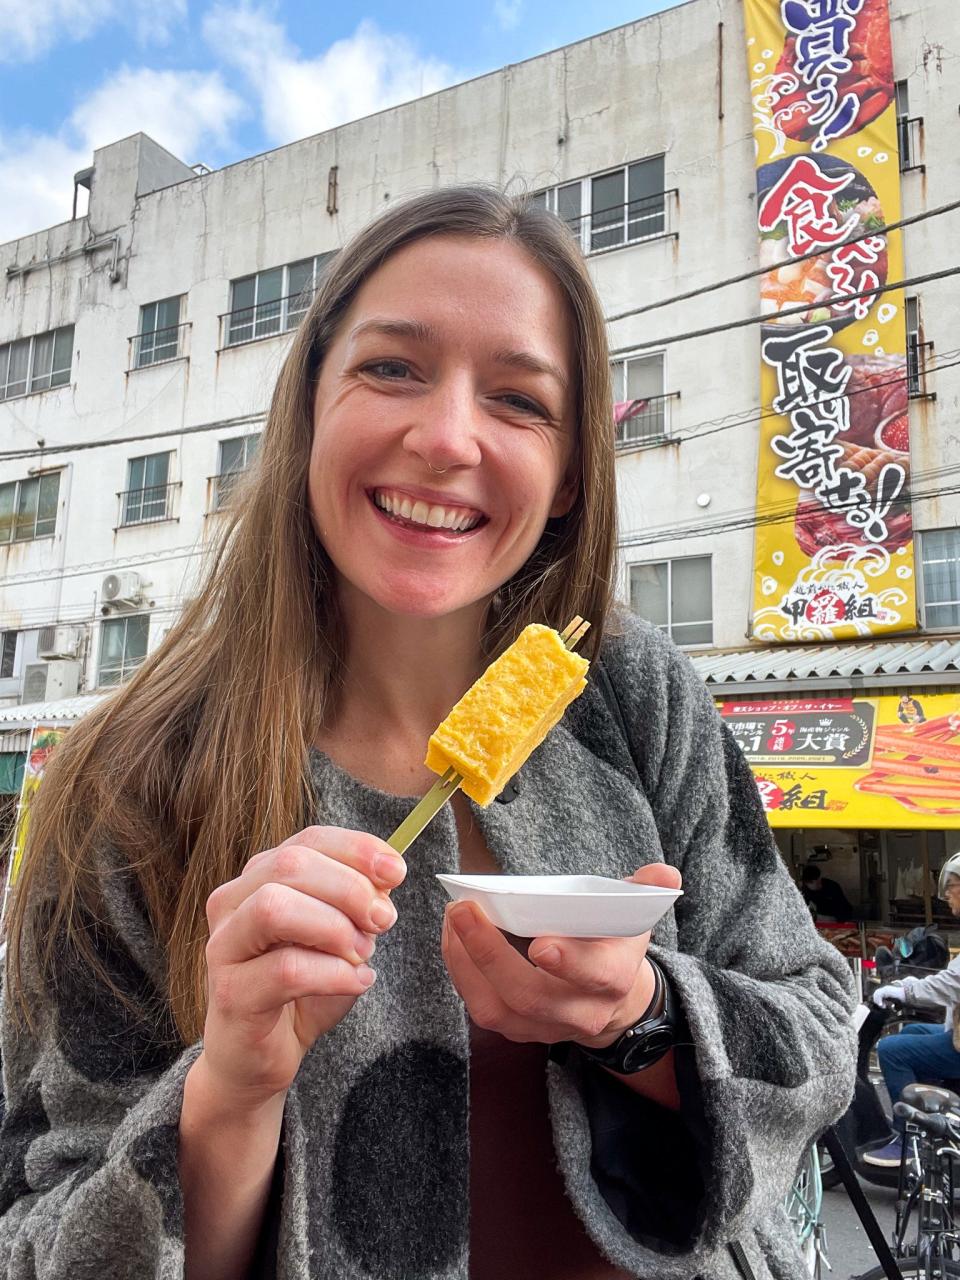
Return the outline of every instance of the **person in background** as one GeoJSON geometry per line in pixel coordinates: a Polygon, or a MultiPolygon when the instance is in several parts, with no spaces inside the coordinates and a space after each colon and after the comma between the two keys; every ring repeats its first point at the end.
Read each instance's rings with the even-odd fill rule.
{"type": "MultiPolygon", "coordinates": [[[[958,1023],[960,1019],[960,956],[955,956],[945,969],[924,978],[905,977],[879,988],[873,995],[874,1002],[881,1006],[891,999],[914,1005],[945,1007],[944,1024],[909,1023],[898,1034],[880,1038],[877,1047],[878,1057],[891,1105],[898,1101],[904,1087],[919,1081],[929,1082],[960,1079],[960,1051],[956,1048],[958,1023]]],[[[960,854],[954,854],[941,868],[937,895],[946,900],[954,916],[960,916],[960,854]]],[[[900,1164],[903,1141],[903,1122],[894,1118],[895,1134],[887,1144],[864,1155],[866,1162],[881,1166],[893,1167],[900,1164]]]]}
{"type": "Polygon", "coordinates": [[[801,887],[804,898],[811,908],[817,922],[833,923],[852,920],[855,916],[854,909],[837,881],[822,876],[819,866],[814,863],[808,863],[803,868],[801,874],[801,887]]]}

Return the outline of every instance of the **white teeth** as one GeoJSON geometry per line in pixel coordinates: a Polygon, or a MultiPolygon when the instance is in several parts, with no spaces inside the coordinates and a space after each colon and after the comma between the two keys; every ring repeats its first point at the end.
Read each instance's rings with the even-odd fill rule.
{"type": "Polygon", "coordinates": [[[399,495],[392,495],[383,491],[375,491],[373,495],[375,505],[389,514],[432,528],[441,528],[456,532],[464,532],[476,526],[480,521],[481,517],[456,508],[449,508],[436,504],[432,505],[420,500],[415,501],[399,495]]]}

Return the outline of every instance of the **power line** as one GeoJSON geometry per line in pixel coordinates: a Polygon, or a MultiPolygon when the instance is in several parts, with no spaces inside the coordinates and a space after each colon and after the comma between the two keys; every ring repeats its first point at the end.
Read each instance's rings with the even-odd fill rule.
{"type": "Polygon", "coordinates": [[[45,457],[66,453],[71,453],[123,444],[136,443],[189,435],[259,423],[265,421],[266,413],[262,412],[161,432],[153,432],[147,435],[137,435],[59,445],[44,444],[42,448],[0,451],[0,461],[31,457],[45,457]]]}
{"type": "MultiPolygon", "coordinates": [[[[848,294],[835,293],[817,301],[785,309],[777,313],[778,320],[786,317],[803,315],[836,301],[854,301],[860,298],[871,298],[890,291],[933,282],[960,274],[960,265],[937,271],[886,283],[880,286],[848,294]]],[[[741,319],[644,342],[634,342],[626,346],[610,350],[609,355],[613,357],[653,348],[658,348],[748,326],[771,323],[771,315],[759,314],[741,319]]]]}
{"type": "MultiPolygon", "coordinates": [[[[143,441],[169,438],[264,421],[266,413],[261,412],[170,431],[61,445],[46,445],[41,449],[9,450],[0,452],[0,461],[75,452],[143,441]]],[[[772,268],[765,267],[756,269],[606,317],[608,324],[706,294],[765,274],[772,268]]],[[[770,317],[757,316],[706,329],[673,336],[650,343],[636,343],[609,351],[611,357],[635,351],[672,344],[676,342],[761,322],[770,317]]],[[[960,209],[960,199],[848,238],[844,245],[885,233],[960,209]]],[[[945,277],[934,274],[905,280],[856,294],[835,295],[816,304],[842,299],[849,301],[945,277]]],[[[777,264],[777,269],[823,256],[823,249],[790,258],[777,264]]],[[[786,316],[811,311],[813,306],[801,306],[777,313],[786,316]]],[[[957,268],[943,275],[956,274],[957,268]]]]}
{"type": "MultiPolygon", "coordinates": [[[[743,514],[732,513],[713,522],[681,526],[663,526],[617,539],[619,549],[675,541],[682,541],[692,538],[788,523],[794,521],[801,492],[797,498],[786,504],[758,513],[755,508],[743,509],[743,514]]],[[[944,487],[940,486],[923,491],[911,490],[904,496],[897,499],[895,505],[913,508],[916,503],[936,497],[960,493],[960,484],[944,487]]],[[[831,510],[838,512],[855,509],[858,505],[854,500],[844,504],[838,504],[831,510]]],[[[943,470],[944,474],[956,474],[960,469],[960,464],[943,470]]],[[[929,478],[933,473],[925,473],[924,478],[929,478]]]]}
{"type": "MultiPolygon", "coordinates": [[[[703,286],[606,317],[606,323],[611,324],[628,317],[642,314],[762,276],[770,271],[772,267],[761,267],[703,286]]],[[[848,238],[844,241],[845,245],[876,236],[880,236],[913,224],[960,209],[960,199],[933,209],[921,212],[848,238]]],[[[776,269],[802,263],[812,258],[824,256],[825,250],[821,248],[776,263],[776,269]]]]}
{"type": "MultiPolygon", "coordinates": [[[[759,424],[772,417],[785,416],[768,404],[753,418],[740,417],[735,421],[709,421],[694,425],[685,432],[669,438],[664,443],[681,443],[691,440],[701,440],[719,432],[742,426],[759,424]]],[[[840,399],[850,399],[854,396],[875,391],[884,387],[908,382],[908,376],[904,374],[897,377],[875,382],[838,395],[796,405],[795,408],[816,408],[840,399]]],[[[960,366],[960,359],[947,359],[947,357],[960,356],[960,348],[943,353],[942,359],[924,366],[924,374],[944,371],[960,366]]]]}

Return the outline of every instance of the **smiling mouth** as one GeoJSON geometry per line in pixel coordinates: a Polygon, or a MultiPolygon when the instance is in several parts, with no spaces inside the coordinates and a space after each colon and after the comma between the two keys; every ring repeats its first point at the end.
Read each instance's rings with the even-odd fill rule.
{"type": "Polygon", "coordinates": [[[367,495],[380,513],[395,523],[408,528],[439,533],[455,537],[468,534],[488,520],[482,512],[461,507],[430,504],[422,500],[414,500],[404,494],[376,488],[367,495]]]}

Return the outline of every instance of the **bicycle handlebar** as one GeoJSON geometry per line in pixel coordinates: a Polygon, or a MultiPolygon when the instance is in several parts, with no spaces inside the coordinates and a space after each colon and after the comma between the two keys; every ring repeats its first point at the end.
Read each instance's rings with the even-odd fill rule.
{"type": "Polygon", "coordinates": [[[942,1138],[950,1138],[955,1137],[954,1130],[948,1116],[940,1113],[930,1114],[922,1111],[904,1102],[897,1102],[893,1108],[894,1115],[913,1124],[933,1137],[942,1138]]]}

